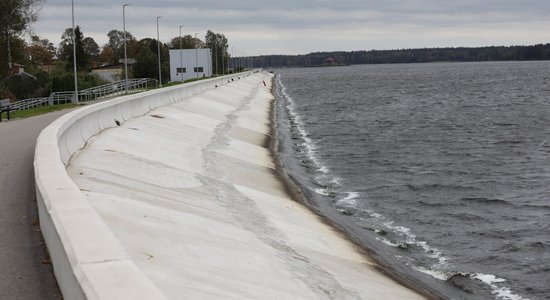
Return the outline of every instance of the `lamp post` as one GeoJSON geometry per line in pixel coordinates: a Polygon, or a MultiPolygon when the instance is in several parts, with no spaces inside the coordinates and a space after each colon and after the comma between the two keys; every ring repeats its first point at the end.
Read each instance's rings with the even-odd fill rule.
{"type": "Polygon", "coordinates": [[[78,85],[77,75],[76,54],[76,37],[75,33],[74,16],[74,0],[71,0],[72,10],[72,23],[73,43],[73,64],[74,76],[75,94],[73,98],[73,103],[78,103],[78,88],[77,83],[78,85]]]}
{"type": "Polygon", "coordinates": [[[159,77],[159,84],[161,88],[162,86],[162,81],[161,68],[161,64],[160,47],[159,28],[159,19],[163,16],[157,16],[156,21],[157,19],[157,41],[158,55],[158,59],[159,77]]]}
{"type": "Polygon", "coordinates": [[[125,7],[129,5],[130,4],[124,4],[123,7],[123,29],[124,49],[124,56],[125,76],[125,92],[128,93],[128,75],[127,56],[127,45],[125,23],[125,7]]]}
{"type": "Polygon", "coordinates": [[[198,52],[196,40],[197,40],[196,35],[197,37],[198,33],[195,33],[195,48],[196,58],[195,71],[197,80],[199,78],[198,73],[198,52]]]}
{"type": "Polygon", "coordinates": [[[222,48],[221,62],[222,64],[222,76],[226,75],[225,74],[225,57],[224,59],[226,51],[225,48],[222,48]]]}
{"type": "Polygon", "coordinates": [[[231,56],[229,62],[232,68],[233,75],[235,72],[235,64],[234,51],[234,47],[231,47],[231,56]]]}
{"type": "Polygon", "coordinates": [[[179,26],[179,33],[180,51],[180,67],[181,79],[182,83],[184,81],[183,74],[183,57],[182,52],[183,54],[182,45],[182,27],[184,26],[179,26]]]}
{"type": "Polygon", "coordinates": [[[215,64],[215,68],[216,76],[219,76],[218,63],[218,54],[219,56],[218,49],[218,39],[216,38],[214,46],[214,50],[215,64]]]}
{"type": "MultiPolygon", "coordinates": [[[[206,57],[206,64],[207,70],[210,69],[211,69],[208,58],[208,55],[209,53],[211,58],[211,54],[208,50],[206,57]]],[[[205,35],[205,49],[208,49],[208,35],[205,35]]],[[[203,69],[203,74],[208,71],[203,69]]]]}

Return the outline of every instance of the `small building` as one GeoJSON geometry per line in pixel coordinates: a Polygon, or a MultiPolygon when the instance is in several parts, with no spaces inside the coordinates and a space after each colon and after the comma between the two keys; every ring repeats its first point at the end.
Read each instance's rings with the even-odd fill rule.
{"type": "Polygon", "coordinates": [[[8,76],[25,76],[35,79],[37,78],[33,75],[26,72],[25,72],[24,67],[25,66],[17,63],[13,63],[8,71],[8,76]]]}
{"type": "Polygon", "coordinates": [[[324,60],[324,65],[330,65],[328,66],[334,65],[338,65],[338,63],[336,59],[332,57],[329,57],[324,60]]]}
{"type": "Polygon", "coordinates": [[[205,48],[199,49],[171,49],[169,53],[170,55],[170,81],[183,81],[194,78],[209,77],[212,75],[212,54],[211,49],[205,48]]]}
{"type": "Polygon", "coordinates": [[[124,77],[124,65],[120,63],[118,64],[108,65],[95,68],[92,69],[92,74],[96,74],[100,76],[103,80],[105,80],[109,82],[114,82],[120,80],[124,77]]]}
{"type": "MultiPolygon", "coordinates": [[[[104,80],[110,82],[114,82],[125,79],[125,70],[124,59],[119,59],[119,64],[105,65],[101,66],[92,68],[92,74],[96,74],[100,76],[104,80]]],[[[132,58],[127,59],[128,74],[128,78],[132,78],[133,68],[136,63],[136,60],[132,58]]]]}

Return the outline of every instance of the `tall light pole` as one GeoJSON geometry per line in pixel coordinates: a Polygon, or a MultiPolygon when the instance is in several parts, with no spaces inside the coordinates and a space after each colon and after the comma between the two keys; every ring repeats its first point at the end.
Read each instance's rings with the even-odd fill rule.
{"type": "Polygon", "coordinates": [[[214,50],[215,64],[215,68],[216,76],[219,76],[218,64],[218,60],[217,56],[219,55],[218,50],[218,39],[216,38],[214,46],[214,50]]]}
{"type": "Polygon", "coordinates": [[[183,57],[182,52],[183,54],[182,45],[182,27],[184,26],[179,26],[179,30],[180,54],[180,65],[181,79],[182,83],[184,81],[183,76],[183,57]]]}
{"type": "Polygon", "coordinates": [[[74,0],[71,0],[72,10],[72,20],[73,50],[73,54],[74,76],[75,94],[73,98],[73,103],[78,103],[78,88],[77,83],[78,85],[77,75],[76,54],[76,37],[75,33],[74,16],[74,0]]]}
{"type": "Polygon", "coordinates": [[[206,58],[207,58],[207,64],[208,70],[211,74],[215,73],[211,70],[213,70],[212,60],[213,54],[211,47],[210,49],[208,43],[209,42],[208,37],[208,33],[205,37],[205,49],[208,49],[206,58]],[[209,60],[208,58],[209,56],[210,58],[209,60]]]}
{"type": "Polygon", "coordinates": [[[127,45],[125,23],[125,7],[129,5],[130,4],[124,4],[123,7],[123,29],[124,49],[124,56],[125,76],[125,92],[128,93],[128,75],[127,56],[127,45]]]}
{"type": "Polygon", "coordinates": [[[161,66],[161,62],[160,47],[159,28],[159,19],[163,16],[157,16],[156,21],[157,19],[157,41],[158,55],[158,59],[159,77],[159,83],[160,87],[162,87],[162,83],[161,66]]]}
{"type": "Polygon", "coordinates": [[[234,51],[234,47],[231,47],[231,56],[229,62],[232,67],[232,71],[234,75],[235,72],[235,68],[234,51]]]}
{"type": "Polygon", "coordinates": [[[222,48],[222,54],[221,58],[222,68],[222,76],[226,75],[225,74],[225,52],[226,52],[224,48],[222,48]]]}
{"type": "Polygon", "coordinates": [[[199,33],[195,33],[195,48],[196,58],[195,71],[197,80],[199,78],[198,73],[198,56],[197,41],[196,43],[197,39],[198,38],[196,38],[199,33]]]}

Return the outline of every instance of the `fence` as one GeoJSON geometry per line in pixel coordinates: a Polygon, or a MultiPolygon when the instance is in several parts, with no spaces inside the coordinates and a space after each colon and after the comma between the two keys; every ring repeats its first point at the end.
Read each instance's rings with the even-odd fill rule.
{"type": "Polygon", "coordinates": [[[21,100],[11,104],[11,109],[14,110],[25,110],[36,107],[48,105],[49,101],[49,98],[33,98],[31,99],[27,99],[21,100]]]}
{"type": "MultiPolygon", "coordinates": [[[[75,102],[85,102],[128,93],[134,93],[144,91],[151,87],[156,87],[157,81],[146,78],[135,79],[123,80],[103,85],[82,90],[78,92],[77,101],[75,102]]],[[[24,110],[40,106],[60,104],[72,103],[75,96],[74,91],[65,91],[63,92],[54,92],[49,97],[26,99],[14,102],[11,106],[13,110],[24,110]]]]}

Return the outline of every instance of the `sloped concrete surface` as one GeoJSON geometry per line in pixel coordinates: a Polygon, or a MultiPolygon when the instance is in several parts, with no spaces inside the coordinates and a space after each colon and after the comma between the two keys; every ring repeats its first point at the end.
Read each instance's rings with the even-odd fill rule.
{"type": "MultiPolygon", "coordinates": [[[[142,116],[125,115],[125,109],[137,109],[122,100],[115,107],[116,112],[103,113],[96,110],[81,115],[77,120],[104,120],[105,124],[112,123],[112,115],[118,116],[123,125],[87,130],[92,125],[78,126],[62,125],[74,122],[69,117],[56,131],[60,141],[58,155],[65,161],[71,181],[62,185],[43,179],[39,180],[45,191],[50,184],[56,184],[58,189],[71,191],[72,196],[46,193],[43,211],[53,221],[45,226],[62,242],[56,245],[65,249],[53,249],[69,254],[57,258],[62,266],[55,275],[67,277],[68,286],[79,285],[74,291],[74,297],[104,299],[155,299],[164,297],[168,299],[422,299],[420,295],[404,287],[375,270],[373,263],[337,232],[302,205],[292,200],[279,179],[270,152],[265,147],[269,132],[270,108],[274,99],[270,91],[271,74],[257,73],[227,84],[189,95],[175,94],[170,106],[153,105],[153,109],[142,116]]],[[[164,94],[144,97],[150,101],[161,101],[154,97],[168,97],[164,94]]],[[[151,102],[138,100],[144,110],[151,102]]],[[[55,163],[55,173],[63,171],[55,163]]]]}
{"type": "Polygon", "coordinates": [[[180,101],[217,87],[229,84],[236,78],[222,77],[179,86],[161,89],[138,94],[125,96],[79,109],[69,113],[56,120],[41,132],[36,142],[34,161],[34,175],[36,187],[36,196],[41,230],[51,257],[54,273],[62,293],[65,299],[165,299],[164,295],[143,273],[135,264],[117,238],[84,196],[66,172],[66,165],[74,154],[85,146],[90,138],[101,132],[133,118],[143,115],[156,108],[180,101]]]}

